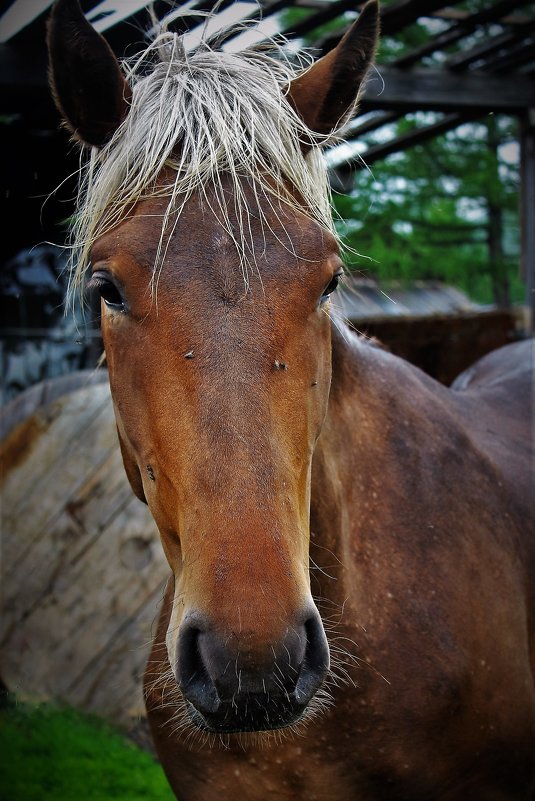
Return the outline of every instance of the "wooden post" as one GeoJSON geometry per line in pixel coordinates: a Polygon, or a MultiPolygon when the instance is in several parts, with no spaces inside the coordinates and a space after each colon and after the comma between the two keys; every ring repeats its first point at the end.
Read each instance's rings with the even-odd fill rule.
{"type": "Polygon", "coordinates": [[[521,161],[521,234],[522,250],[521,265],[522,275],[526,283],[526,302],[531,314],[530,323],[530,332],[535,331],[535,107],[527,110],[520,123],[521,161]]]}

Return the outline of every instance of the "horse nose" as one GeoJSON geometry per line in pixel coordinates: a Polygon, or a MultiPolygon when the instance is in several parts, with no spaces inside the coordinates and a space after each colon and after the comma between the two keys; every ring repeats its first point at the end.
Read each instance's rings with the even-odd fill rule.
{"type": "Polygon", "coordinates": [[[179,631],[176,672],[178,684],[189,706],[192,719],[200,728],[220,732],[268,730],[290,725],[298,720],[321,685],[329,668],[329,650],[319,614],[314,606],[300,616],[302,622],[288,627],[284,636],[275,643],[253,646],[248,635],[224,637],[201,615],[193,613],[186,616],[179,631]]]}

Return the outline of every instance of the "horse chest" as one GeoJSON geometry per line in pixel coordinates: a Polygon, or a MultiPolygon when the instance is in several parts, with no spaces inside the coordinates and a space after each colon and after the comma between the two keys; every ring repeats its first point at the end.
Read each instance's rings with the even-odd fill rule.
{"type": "Polygon", "coordinates": [[[223,748],[209,743],[198,748],[176,740],[169,739],[170,758],[164,761],[173,789],[181,801],[230,801],[236,798],[257,801],[372,801],[466,801],[467,796],[482,801],[518,801],[530,798],[524,793],[534,772],[534,726],[527,707],[521,710],[522,698],[512,699],[514,714],[504,715],[498,705],[491,706],[491,685],[472,675],[475,692],[459,678],[457,684],[451,676],[427,675],[422,670],[411,693],[400,694],[395,681],[388,685],[380,679],[363,680],[358,688],[338,691],[334,708],[302,730],[301,736],[271,735],[264,745],[254,746],[246,735],[239,742],[232,736],[223,748]]]}
{"type": "Polygon", "coordinates": [[[191,753],[185,754],[180,777],[173,786],[178,798],[188,801],[219,801],[239,798],[248,801],[267,801],[271,799],[278,801],[340,801],[353,798],[355,789],[348,766],[340,761],[340,756],[324,742],[296,742],[292,744],[270,746],[262,748],[247,748],[234,747],[222,753],[211,751],[209,756],[204,754],[193,757],[191,753]],[[205,769],[210,764],[209,776],[205,769]]]}

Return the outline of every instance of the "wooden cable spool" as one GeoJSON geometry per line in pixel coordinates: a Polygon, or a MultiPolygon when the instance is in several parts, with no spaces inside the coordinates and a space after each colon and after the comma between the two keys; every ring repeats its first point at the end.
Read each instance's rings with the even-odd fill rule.
{"type": "Polygon", "coordinates": [[[123,723],[144,713],[141,679],[169,568],[160,545],[158,532],[147,508],[133,496],[122,466],[106,372],[95,373],[83,372],[40,384],[15,399],[4,411],[0,460],[2,471],[1,539],[2,616],[0,622],[0,674],[7,688],[23,700],[57,700],[123,723]]]}

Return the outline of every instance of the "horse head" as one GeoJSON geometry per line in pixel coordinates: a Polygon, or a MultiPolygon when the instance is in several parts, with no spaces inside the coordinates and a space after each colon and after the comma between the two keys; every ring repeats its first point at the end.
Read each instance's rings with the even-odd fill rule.
{"type": "Polygon", "coordinates": [[[120,443],[127,474],[135,494],[151,507],[174,578],[174,600],[166,638],[169,663],[196,726],[218,732],[274,729],[297,722],[317,694],[329,669],[329,650],[321,619],[311,594],[308,567],[311,470],[314,451],[327,410],[331,372],[329,300],[342,268],[329,215],[326,171],[319,165],[318,148],[350,115],[376,48],[378,5],[370,1],[337,47],[305,71],[290,75],[290,67],[256,50],[233,54],[204,45],[188,56],[176,35],[165,32],[149,49],[154,69],[131,69],[126,78],[105,40],[87,23],[76,0],[57,0],[49,27],[51,80],[56,102],[70,131],[81,142],[92,147],[77,231],[82,255],[78,275],[90,264],[90,286],[101,295],[102,329],[120,443]]]}

